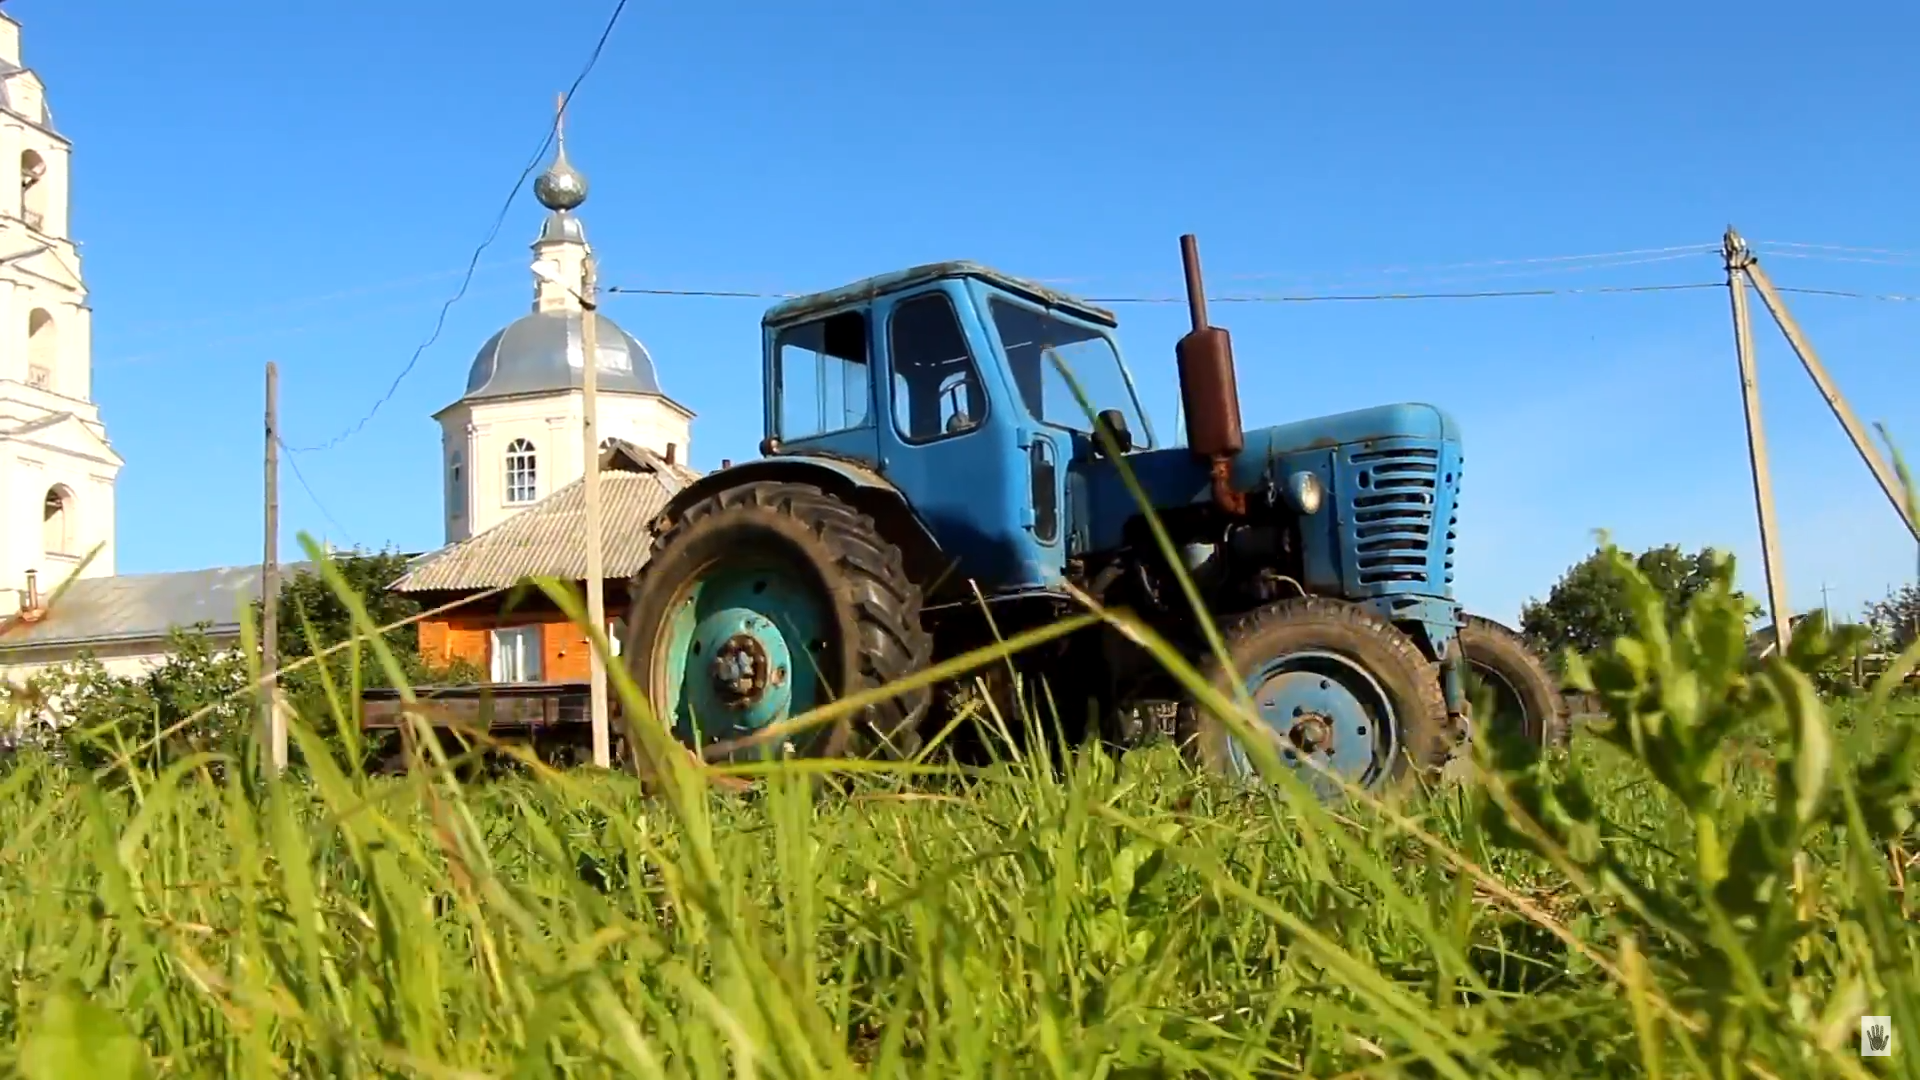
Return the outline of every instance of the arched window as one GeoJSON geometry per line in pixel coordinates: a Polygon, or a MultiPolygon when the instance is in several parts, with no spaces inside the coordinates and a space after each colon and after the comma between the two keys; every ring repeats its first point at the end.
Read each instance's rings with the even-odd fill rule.
{"type": "Polygon", "coordinates": [[[462,516],[466,508],[466,487],[464,481],[463,454],[456,449],[449,457],[448,474],[447,507],[451,516],[462,516]]]}
{"type": "Polygon", "coordinates": [[[73,493],[63,485],[55,485],[46,492],[43,505],[43,551],[51,555],[73,555],[74,539],[73,520],[74,516],[73,493]]]}
{"type": "Polygon", "coordinates": [[[28,365],[27,380],[30,385],[43,389],[53,389],[53,375],[56,370],[59,351],[58,326],[49,312],[36,307],[28,314],[28,365]]]}
{"type": "Polygon", "coordinates": [[[536,501],[538,488],[537,461],[535,448],[531,442],[523,438],[515,438],[507,447],[505,457],[506,504],[524,504],[536,501]]]}
{"type": "Polygon", "coordinates": [[[39,152],[29,149],[22,152],[19,162],[23,221],[36,230],[44,228],[47,205],[47,186],[45,182],[47,163],[39,152]]]}

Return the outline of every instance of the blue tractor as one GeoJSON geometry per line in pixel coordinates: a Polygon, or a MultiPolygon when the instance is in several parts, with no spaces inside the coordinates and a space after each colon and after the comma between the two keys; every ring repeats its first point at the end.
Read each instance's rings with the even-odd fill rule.
{"type": "MultiPolygon", "coordinates": [[[[1457,425],[1435,406],[1403,403],[1243,432],[1228,332],[1208,323],[1195,241],[1181,238],[1193,327],[1176,348],[1189,446],[1158,448],[1115,342],[1115,315],[1053,289],[965,261],[919,266],[778,304],[763,316],[765,437],[760,458],[712,472],[680,492],[654,522],[654,555],[633,583],[623,653],[652,708],[689,746],[734,743],[840,696],[888,684],[944,658],[1079,609],[1069,586],[1148,621],[1229,695],[1237,678],[1288,760],[1309,758],[1367,788],[1440,763],[1465,739],[1471,677],[1491,688],[1499,725],[1547,739],[1564,719],[1554,684],[1517,636],[1491,621],[1465,616],[1452,597],[1462,458],[1457,425]],[[1104,427],[1169,533],[1226,644],[1232,669],[1217,663],[1139,504],[1097,433],[1104,427]],[[1095,407],[1091,418],[1053,359],[1056,355],[1095,407]]],[[[1095,627],[1017,658],[1018,683],[1043,684],[1068,734],[1127,743],[1142,736],[1149,716],[1211,767],[1240,774],[1251,762],[1228,728],[1122,636],[1095,627]]],[[[783,750],[821,756],[915,752],[945,697],[928,689],[898,695],[783,750]]]]}

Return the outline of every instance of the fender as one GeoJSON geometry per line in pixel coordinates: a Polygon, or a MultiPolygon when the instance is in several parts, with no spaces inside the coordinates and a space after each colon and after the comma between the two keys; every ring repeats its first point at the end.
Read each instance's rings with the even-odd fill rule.
{"type": "Polygon", "coordinates": [[[653,521],[650,530],[656,540],[688,507],[726,489],[753,482],[768,481],[804,483],[816,486],[873,518],[884,537],[900,548],[910,577],[926,586],[939,581],[946,573],[949,564],[926,525],[893,483],[863,462],[817,452],[787,454],[744,462],[702,476],[674,495],[653,521]]]}

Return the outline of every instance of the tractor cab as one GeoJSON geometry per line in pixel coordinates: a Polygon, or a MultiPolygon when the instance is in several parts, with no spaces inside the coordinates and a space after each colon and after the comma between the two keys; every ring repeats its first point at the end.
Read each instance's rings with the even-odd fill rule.
{"type": "Polygon", "coordinates": [[[1093,413],[1127,449],[1152,447],[1153,436],[1113,337],[1115,315],[1054,290],[970,263],[956,262],[918,267],[782,303],[763,319],[766,455],[837,460],[867,468],[898,490],[940,550],[957,564],[956,580],[972,579],[992,593],[1056,587],[1065,577],[1071,465],[1091,459],[1096,450],[1093,413]]]}

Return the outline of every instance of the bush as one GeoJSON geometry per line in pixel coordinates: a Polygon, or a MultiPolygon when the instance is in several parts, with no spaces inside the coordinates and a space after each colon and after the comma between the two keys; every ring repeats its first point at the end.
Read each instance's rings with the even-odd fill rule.
{"type": "Polygon", "coordinates": [[[128,753],[141,770],[158,770],[193,753],[207,752],[236,754],[241,751],[258,708],[248,689],[248,668],[243,658],[232,650],[217,649],[206,634],[206,623],[170,632],[167,660],[141,676],[114,676],[91,655],[38,672],[20,686],[7,689],[7,704],[16,744],[53,749],[76,766],[92,770],[103,768],[128,753]],[[181,723],[204,709],[205,713],[189,726],[181,723]]]}
{"type": "MultiPolygon", "coordinates": [[[[96,770],[128,751],[139,749],[143,768],[159,769],[192,753],[213,752],[238,758],[258,721],[258,697],[249,691],[250,667],[241,652],[215,646],[204,623],[171,631],[166,661],[140,677],[115,677],[91,656],[47,669],[6,693],[10,722],[0,726],[0,744],[10,748],[38,746],[56,750],[77,766],[96,770]],[[207,714],[178,732],[169,731],[204,708],[207,714]]],[[[277,639],[279,666],[295,668],[281,676],[280,691],[293,710],[314,720],[328,719],[320,728],[330,734],[359,723],[355,704],[359,687],[388,685],[386,670],[371,660],[371,646],[365,641],[304,665],[299,663],[352,639],[351,617],[345,604],[313,570],[301,569],[280,584],[277,639]],[[325,688],[329,678],[340,699],[338,709],[325,688]]],[[[405,570],[406,558],[394,552],[354,553],[333,556],[334,564],[367,606],[377,625],[390,625],[419,613],[418,603],[387,588],[405,570]]],[[[410,624],[384,635],[410,686],[480,681],[480,672],[462,661],[445,667],[431,667],[419,656],[416,627],[410,624]]],[[[334,740],[336,751],[359,750],[358,740],[334,740]]],[[[256,621],[262,612],[256,603],[251,614],[256,621]]]]}
{"type": "Polygon", "coordinates": [[[1615,818],[1585,776],[1558,774],[1525,745],[1508,744],[1497,761],[1506,771],[1483,815],[1491,837],[1557,866],[1614,926],[1623,966],[1647,963],[1642,947],[1673,965],[1674,980],[1653,986],[1645,969],[1620,975],[1633,1000],[1645,1055],[1675,1043],[1687,1063],[1716,1076],[1752,1075],[1757,1063],[1820,1073],[1839,1067],[1835,1033],[1850,1036],[1868,985],[1878,985],[1901,1030],[1920,1031],[1920,1012],[1911,1011],[1916,942],[1890,895],[1888,852],[1911,840],[1920,796],[1920,739],[1910,718],[1883,732],[1880,746],[1843,747],[1812,675],[1849,660],[1861,633],[1833,634],[1817,614],[1800,624],[1785,655],[1754,665],[1747,650],[1748,601],[1732,589],[1730,567],[1720,566],[1674,621],[1667,594],[1624,553],[1603,550],[1625,591],[1632,632],[1591,658],[1568,653],[1568,682],[1602,702],[1607,717],[1591,734],[1656,784],[1682,833],[1681,842],[1654,859],[1608,838],[1634,837],[1640,823],[1615,818]],[[1739,769],[1742,759],[1771,768],[1739,769]]]}

